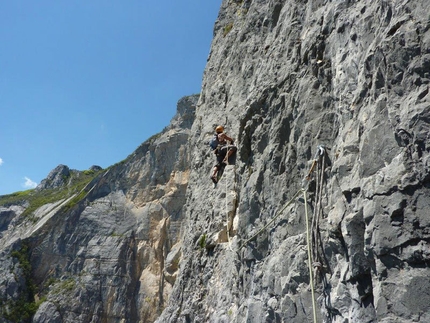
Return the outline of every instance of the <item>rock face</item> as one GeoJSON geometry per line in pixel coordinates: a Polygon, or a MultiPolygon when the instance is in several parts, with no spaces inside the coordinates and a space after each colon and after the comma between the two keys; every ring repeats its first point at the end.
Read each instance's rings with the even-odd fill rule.
{"type": "Polygon", "coordinates": [[[37,187],[38,190],[47,189],[56,189],[65,185],[70,176],[70,168],[65,165],[59,165],[51,171],[45,179],[41,181],[41,182],[37,187]]]}
{"type": "MultiPolygon", "coordinates": [[[[94,178],[81,190],[45,203],[32,211],[33,200],[21,198],[0,207],[0,307],[5,322],[28,321],[31,316],[33,322],[313,322],[430,322],[430,316],[430,95],[430,20],[426,0],[404,1],[242,1],[224,0],[220,9],[200,95],[180,99],[178,113],[164,131],[145,142],[125,160],[105,170],[94,169],[94,178]],[[217,187],[213,188],[208,177],[215,159],[207,144],[217,124],[223,124],[238,147],[236,165],[228,165],[217,187]]],[[[58,181],[57,189],[70,184],[58,181]]]]}
{"type": "Polygon", "coordinates": [[[430,322],[430,231],[429,227],[430,107],[429,99],[430,57],[430,23],[426,1],[275,1],[223,1],[215,27],[214,36],[192,132],[198,135],[191,138],[193,168],[187,193],[185,230],[180,271],[168,305],[157,322],[310,322],[313,318],[307,248],[305,202],[300,189],[307,186],[307,200],[317,320],[327,322],[430,322]],[[205,189],[201,179],[208,175],[212,160],[203,146],[218,123],[224,124],[238,145],[237,164],[228,168],[216,190],[205,189]],[[242,247],[243,243],[275,218],[274,222],[242,247]],[[318,160],[308,182],[306,178],[314,159],[318,160]],[[283,209],[292,197],[293,202],[283,209]]]}

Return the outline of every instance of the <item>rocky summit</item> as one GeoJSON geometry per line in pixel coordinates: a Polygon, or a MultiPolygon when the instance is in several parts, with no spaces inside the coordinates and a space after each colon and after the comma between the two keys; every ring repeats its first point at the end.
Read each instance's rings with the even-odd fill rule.
{"type": "Polygon", "coordinates": [[[307,322],[349,323],[354,322],[430,322],[430,18],[427,0],[328,1],[266,0],[223,0],[214,28],[214,33],[200,94],[179,99],[177,113],[164,131],[153,136],[122,161],[106,169],[95,166],[85,171],[77,171],[60,164],[36,189],[0,197],[0,321],[44,323],[83,322],[131,323],[136,322],[215,322],[219,323],[272,322],[298,323],[307,322]],[[217,125],[222,125],[237,147],[235,163],[227,165],[215,188],[209,177],[216,159],[208,144],[217,125]]]}

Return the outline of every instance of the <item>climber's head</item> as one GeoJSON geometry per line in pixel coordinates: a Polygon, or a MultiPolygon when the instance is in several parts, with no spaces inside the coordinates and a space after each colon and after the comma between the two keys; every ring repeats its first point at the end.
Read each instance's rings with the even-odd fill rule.
{"type": "Polygon", "coordinates": [[[216,130],[216,133],[220,133],[224,132],[224,127],[220,125],[218,126],[217,126],[215,130],[216,130]]]}

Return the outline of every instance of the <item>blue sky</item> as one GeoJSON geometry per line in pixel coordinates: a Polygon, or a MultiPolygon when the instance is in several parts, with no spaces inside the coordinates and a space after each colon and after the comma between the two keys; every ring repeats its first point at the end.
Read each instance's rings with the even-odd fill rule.
{"type": "Polygon", "coordinates": [[[32,188],[48,175],[51,170],[61,163],[73,169],[84,170],[96,165],[106,168],[126,158],[144,141],[164,128],[176,112],[176,103],[182,96],[199,93],[213,34],[213,28],[222,0],[126,0],[51,0],[27,1],[14,0],[0,2],[0,195],[32,188]]]}

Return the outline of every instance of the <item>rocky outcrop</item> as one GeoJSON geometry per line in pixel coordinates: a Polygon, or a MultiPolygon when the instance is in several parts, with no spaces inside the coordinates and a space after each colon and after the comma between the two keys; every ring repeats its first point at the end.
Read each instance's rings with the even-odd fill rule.
{"type": "MultiPolygon", "coordinates": [[[[80,177],[82,172],[75,170],[71,170],[68,166],[64,165],[59,165],[51,171],[46,178],[42,180],[40,184],[36,187],[36,191],[37,190],[60,189],[65,186],[69,185],[74,179],[74,177],[80,177]]],[[[88,172],[97,172],[103,169],[100,166],[94,165],[89,168],[88,172]]]]}
{"type": "Polygon", "coordinates": [[[0,276],[1,315],[10,322],[32,318],[32,322],[309,322],[430,322],[429,268],[430,264],[430,226],[427,208],[430,200],[430,140],[429,136],[430,26],[426,1],[313,1],[304,3],[290,0],[246,1],[223,0],[215,26],[213,43],[204,74],[201,95],[180,99],[177,114],[165,129],[145,142],[123,161],[105,170],[91,170],[92,177],[79,187],[72,182],[56,181],[55,192],[66,186],[71,194],[56,195],[44,204],[33,196],[14,195],[0,200],[0,254],[2,270],[0,276]],[[217,187],[213,188],[208,176],[215,160],[207,144],[217,124],[224,125],[238,147],[235,165],[228,165],[217,187]]]}
{"type": "Polygon", "coordinates": [[[42,179],[41,183],[35,188],[40,190],[45,189],[56,189],[66,185],[67,181],[68,178],[69,180],[70,174],[70,168],[65,165],[59,165],[49,173],[47,177],[43,180],[42,179]]]}
{"type": "MultiPolygon", "coordinates": [[[[427,203],[429,199],[429,120],[430,24],[425,1],[360,1],[313,1],[304,3],[295,1],[223,1],[215,27],[214,39],[205,73],[193,130],[198,136],[191,138],[191,145],[198,147],[207,140],[216,124],[224,124],[239,146],[236,166],[229,166],[217,190],[201,190],[202,184],[191,185],[187,193],[185,237],[180,272],[168,305],[157,322],[302,322],[314,320],[307,250],[305,204],[301,188],[306,187],[313,260],[311,265],[314,278],[317,320],[327,322],[425,322],[430,320],[429,268],[430,242],[427,203]],[[315,158],[316,164],[309,182],[305,179],[315,158]],[[254,239],[241,246],[256,233],[254,239]],[[268,228],[257,234],[268,223],[268,228]]],[[[206,149],[198,148],[193,151],[193,168],[189,183],[199,183],[208,173],[212,161],[206,149]]]]}

